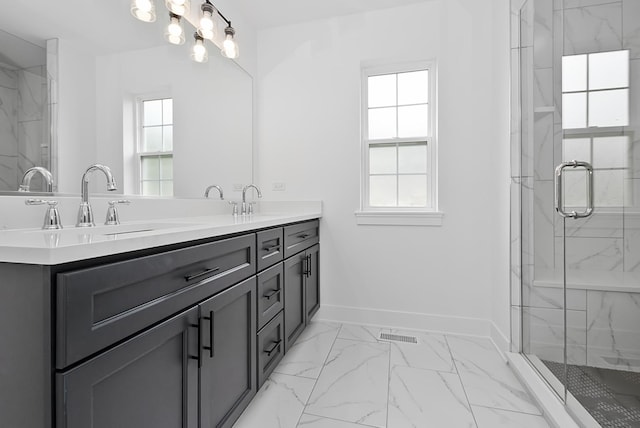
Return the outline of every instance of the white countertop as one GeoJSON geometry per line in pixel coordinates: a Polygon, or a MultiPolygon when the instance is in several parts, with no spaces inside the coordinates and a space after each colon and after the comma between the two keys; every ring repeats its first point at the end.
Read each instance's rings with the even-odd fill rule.
{"type": "Polygon", "coordinates": [[[173,244],[195,240],[251,231],[283,224],[321,218],[321,208],[315,210],[304,210],[281,213],[272,212],[255,214],[247,217],[224,214],[125,222],[118,226],[99,226],[92,228],[67,227],[58,231],[47,231],[40,229],[13,229],[0,231],[0,262],[51,265],[173,244]]]}

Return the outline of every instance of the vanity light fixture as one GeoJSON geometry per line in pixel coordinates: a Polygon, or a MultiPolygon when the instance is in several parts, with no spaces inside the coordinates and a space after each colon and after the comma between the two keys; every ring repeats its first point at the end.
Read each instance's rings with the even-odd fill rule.
{"type": "Polygon", "coordinates": [[[166,0],[165,4],[168,10],[173,13],[177,15],[184,16],[188,14],[190,7],[190,0],[166,0]]]}
{"type": "Polygon", "coordinates": [[[192,48],[191,54],[191,58],[195,61],[199,63],[205,63],[208,59],[208,55],[207,50],[204,44],[204,40],[202,36],[201,36],[196,32],[194,35],[194,44],[192,48]]]}
{"type": "Polygon", "coordinates": [[[141,21],[146,22],[155,22],[156,18],[155,3],[154,5],[153,0],[131,0],[131,12],[134,17],[141,21]]]}
{"type": "Polygon", "coordinates": [[[185,35],[181,20],[181,16],[171,12],[169,12],[170,20],[165,30],[165,37],[168,42],[176,45],[180,45],[184,44],[185,40],[185,35]]]}
{"type": "Polygon", "coordinates": [[[213,40],[217,32],[217,27],[215,19],[214,21],[214,16],[217,12],[216,8],[207,0],[201,6],[202,15],[199,22],[199,26],[197,30],[198,34],[204,39],[213,40]]]}
{"type": "Polygon", "coordinates": [[[235,31],[229,23],[225,30],[225,39],[223,43],[223,46],[221,50],[222,55],[228,58],[233,59],[237,58],[239,55],[239,49],[237,43],[234,39],[235,31]]]}

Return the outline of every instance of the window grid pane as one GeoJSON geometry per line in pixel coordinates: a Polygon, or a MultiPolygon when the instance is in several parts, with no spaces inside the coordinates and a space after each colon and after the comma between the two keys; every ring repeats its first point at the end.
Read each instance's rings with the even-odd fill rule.
{"type": "Polygon", "coordinates": [[[140,160],[140,189],[143,196],[173,196],[173,166],[172,162],[173,138],[173,100],[169,98],[141,101],[140,130],[140,142],[139,146],[140,160]]]}

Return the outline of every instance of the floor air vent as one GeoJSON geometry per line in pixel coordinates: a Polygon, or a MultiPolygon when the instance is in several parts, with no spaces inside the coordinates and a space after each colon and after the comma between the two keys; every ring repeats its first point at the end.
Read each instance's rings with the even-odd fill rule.
{"type": "Polygon", "coordinates": [[[418,344],[417,343],[417,339],[415,336],[411,336],[392,334],[384,333],[380,333],[380,335],[379,339],[385,341],[389,341],[418,344]]]}

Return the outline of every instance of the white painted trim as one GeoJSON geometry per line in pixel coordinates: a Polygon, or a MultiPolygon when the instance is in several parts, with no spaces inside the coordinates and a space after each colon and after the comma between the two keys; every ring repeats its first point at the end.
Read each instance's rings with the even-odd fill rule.
{"type": "Polygon", "coordinates": [[[402,226],[442,226],[444,213],[440,212],[391,212],[369,211],[355,211],[356,223],[359,225],[379,225],[402,226]]]}
{"type": "Polygon", "coordinates": [[[552,390],[535,371],[527,361],[523,355],[515,353],[507,353],[507,359],[510,366],[516,375],[543,410],[544,416],[551,425],[556,428],[579,428],[579,426],[573,419],[563,404],[552,390]]]}
{"type": "Polygon", "coordinates": [[[315,319],[319,320],[352,324],[363,324],[381,326],[392,328],[427,331],[449,334],[489,337],[490,333],[490,321],[476,318],[459,317],[442,315],[384,310],[380,309],[351,307],[322,304],[315,319]]]}

